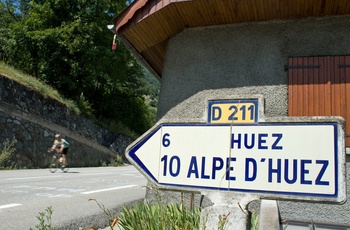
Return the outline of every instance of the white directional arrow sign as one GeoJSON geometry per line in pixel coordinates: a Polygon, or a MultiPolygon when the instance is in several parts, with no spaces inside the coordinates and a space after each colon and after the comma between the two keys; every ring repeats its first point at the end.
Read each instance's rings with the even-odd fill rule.
{"type": "Polygon", "coordinates": [[[345,161],[344,149],[340,144],[344,142],[342,130],[337,122],[313,123],[264,123],[256,125],[240,125],[236,126],[195,123],[191,124],[185,123],[181,124],[177,123],[160,124],[152,129],[126,149],[126,156],[138,169],[159,186],[165,188],[200,191],[208,189],[260,194],[264,197],[310,200],[325,200],[335,202],[342,202],[345,198],[345,186],[343,186],[345,161]]]}

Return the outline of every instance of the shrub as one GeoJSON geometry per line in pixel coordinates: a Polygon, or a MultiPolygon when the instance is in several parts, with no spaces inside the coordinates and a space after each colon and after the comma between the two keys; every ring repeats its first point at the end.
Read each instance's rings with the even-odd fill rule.
{"type": "Polygon", "coordinates": [[[186,208],[182,205],[176,204],[166,204],[168,205],[160,204],[139,203],[129,208],[124,208],[119,218],[118,225],[125,230],[138,229],[172,229],[191,230],[199,228],[200,214],[200,210],[201,209],[197,208],[192,211],[186,208]]]}
{"type": "Polygon", "coordinates": [[[5,162],[7,161],[16,150],[17,149],[13,146],[17,143],[17,141],[14,137],[11,141],[8,139],[7,139],[3,142],[2,147],[0,154],[0,167],[4,167],[5,162]]]}
{"type": "MultiPolygon", "coordinates": [[[[45,211],[46,212],[40,212],[38,217],[36,218],[39,220],[39,224],[37,226],[36,224],[36,229],[39,230],[54,230],[54,228],[52,226],[52,222],[51,218],[53,213],[53,211],[52,207],[48,207],[45,211]]],[[[30,230],[33,230],[31,227],[30,230]]]]}

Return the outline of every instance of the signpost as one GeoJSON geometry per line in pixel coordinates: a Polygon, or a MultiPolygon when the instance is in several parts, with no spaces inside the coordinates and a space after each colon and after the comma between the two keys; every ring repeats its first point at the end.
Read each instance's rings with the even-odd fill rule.
{"type": "Polygon", "coordinates": [[[336,202],[342,202],[345,198],[344,188],[340,185],[343,168],[339,163],[339,124],[335,122],[314,122],[302,123],[285,122],[281,123],[263,123],[259,125],[240,125],[236,126],[195,123],[167,123],[156,126],[127,150],[127,157],[132,162],[149,178],[163,188],[201,191],[202,190],[218,190],[259,194],[263,197],[267,197],[308,200],[324,200],[336,202]]]}
{"type": "MultiPolygon", "coordinates": [[[[219,100],[209,100],[207,105],[206,121],[184,121],[180,122],[164,121],[159,123],[129,146],[126,150],[126,157],[151,181],[161,189],[195,191],[205,195],[213,202],[213,206],[204,208],[201,213],[201,220],[206,220],[206,227],[216,229],[218,225],[217,217],[233,212],[236,214],[228,217],[226,225],[228,229],[245,229],[247,215],[242,212],[251,200],[265,198],[273,200],[281,199],[341,203],[346,200],[345,168],[345,145],[344,120],[339,117],[264,117],[262,97],[255,99],[219,100]]],[[[277,220],[279,213],[275,213],[277,220]]],[[[277,211],[277,206],[272,208],[277,211]]]]}

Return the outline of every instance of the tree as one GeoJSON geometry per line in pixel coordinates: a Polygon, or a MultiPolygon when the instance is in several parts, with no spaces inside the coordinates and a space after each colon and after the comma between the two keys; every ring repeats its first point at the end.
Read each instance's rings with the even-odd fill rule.
{"type": "Polygon", "coordinates": [[[65,97],[75,100],[82,98],[90,103],[96,117],[112,120],[117,119],[127,125],[133,130],[140,133],[145,131],[151,125],[147,108],[144,104],[143,96],[146,92],[142,82],[143,74],[141,66],[122,44],[118,42],[118,51],[111,50],[113,35],[106,27],[112,20],[113,16],[126,7],[126,0],[31,0],[21,0],[19,1],[6,1],[7,5],[2,3],[0,7],[1,12],[7,11],[6,15],[2,15],[9,20],[1,26],[2,32],[4,45],[0,52],[4,61],[42,80],[60,91],[65,97]],[[134,116],[137,121],[133,120],[134,116]]]}
{"type": "Polygon", "coordinates": [[[14,1],[8,1],[10,0],[3,1],[1,0],[0,3],[0,58],[3,59],[7,56],[6,50],[9,49],[5,46],[9,45],[7,43],[7,37],[11,32],[9,28],[8,29],[9,24],[14,23],[12,22],[17,22],[19,18],[15,11],[16,8],[14,6],[14,1]]]}

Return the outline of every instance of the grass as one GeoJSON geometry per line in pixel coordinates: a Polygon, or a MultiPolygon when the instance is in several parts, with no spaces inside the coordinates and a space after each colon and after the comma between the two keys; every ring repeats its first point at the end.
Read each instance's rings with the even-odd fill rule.
{"type": "MultiPolygon", "coordinates": [[[[166,204],[162,203],[159,196],[158,203],[139,202],[127,207],[124,207],[120,213],[114,216],[111,213],[104,205],[99,203],[95,198],[89,199],[95,201],[104,213],[111,230],[116,228],[124,230],[147,229],[154,230],[152,229],[166,230],[183,230],[206,229],[206,219],[200,227],[201,207],[191,208],[186,208],[182,201],[182,204],[172,203],[166,204]]],[[[255,213],[251,213],[250,218],[249,230],[258,230],[258,222],[259,216],[255,213]]],[[[219,224],[218,226],[218,230],[224,230],[227,222],[227,217],[233,213],[228,213],[227,215],[218,217],[219,224]]],[[[158,190],[156,193],[159,195],[158,190]]]]}
{"type": "MultiPolygon", "coordinates": [[[[114,216],[111,213],[106,207],[95,199],[92,198],[88,201],[95,201],[105,215],[107,223],[111,230],[117,228],[121,230],[150,229],[148,230],[189,230],[200,229],[200,217],[201,211],[200,207],[192,209],[187,208],[182,204],[164,204],[160,203],[152,204],[145,202],[136,203],[130,207],[124,207],[120,213],[114,216]]],[[[52,207],[48,207],[44,212],[40,212],[38,218],[39,223],[35,226],[37,230],[54,230],[52,223],[52,217],[53,211],[52,207]]],[[[251,217],[250,230],[258,230],[258,215],[252,213],[251,217]]],[[[218,230],[222,230],[225,229],[226,219],[230,214],[226,215],[226,216],[219,218],[219,223],[218,230]]],[[[205,225],[204,227],[201,229],[205,229],[205,225]]],[[[30,230],[34,230],[31,227],[30,230]]],[[[91,227],[86,229],[92,229],[91,227]]]]}
{"type": "MultiPolygon", "coordinates": [[[[128,208],[123,208],[122,213],[114,219],[118,220],[117,221],[117,226],[121,229],[127,230],[138,229],[156,229],[187,230],[200,229],[200,208],[196,208],[192,210],[187,208],[182,204],[167,204],[167,205],[159,203],[155,204],[143,203],[138,203],[128,208]]],[[[258,230],[258,215],[252,213],[251,217],[250,230],[258,230]]],[[[219,217],[219,223],[218,230],[225,230],[226,220],[229,214],[225,216],[219,217]]]]}
{"type": "Polygon", "coordinates": [[[45,98],[49,97],[56,100],[65,105],[77,114],[80,114],[80,111],[76,104],[71,100],[66,99],[62,96],[60,95],[58,91],[46,84],[37,79],[18,70],[8,65],[3,62],[0,62],[0,73],[1,73],[10,79],[15,81],[39,93],[45,97],[45,98]]]}
{"type": "Polygon", "coordinates": [[[156,204],[140,203],[136,204],[130,208],[124,208],[123,211],[119,217],[118,224],[123,229],[127,230],[136,229],[174,229],[191,230],[199,228],[200,214],[200,210],[199,208],[192,210],[187,209],[181,204],[169,204],[165,205],[160,203],[156,204]]]}
{"type": "Polygon", "coordinates": [[[163,204],[137,203],[130,207],[124,207],[121,213],[114,217],[111,214],[104,206],[94,199],[88,199],[90,200],[94,200],[105,214],[108,223],[112,230],[115,225],[120,229],[126,230],[143,229],[159,229],[190,230],[199,228],[200,214],[200,210],[199,208],[192,210],[187,209],[181,204],[163,204]]]}
{"type": "Polygon", "coordinates": [[[98,120],[91,116],[91,111],[87,110],[89,107],[84,100],[84,98],[80,98],[78,102],[64,98],[57,90],[34,77],[30,75],[24,73],[0,61],[0,73],[6,77],[23,85],[39,93],[45,98],[51,98],[61,103],[71,110],[77,115],[79,115],[86,111],[90,114],[84,114],[96,123],[104,128],[115,132],[120,133],[132,138],[136,139],[139,135],[132,131],[130,129],[120,122],[104,120],[98,120]],[[80,108],[78,104],[83,105],[80,108]]]}

